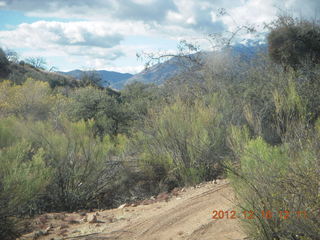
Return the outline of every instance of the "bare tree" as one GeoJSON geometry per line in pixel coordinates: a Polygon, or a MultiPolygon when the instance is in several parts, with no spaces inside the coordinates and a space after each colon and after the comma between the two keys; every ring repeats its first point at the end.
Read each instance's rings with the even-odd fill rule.
{"type": "Polygon", "coordinates": [[[46,60],[42,57],[30,57],[26,59],[25,58],[25,62],[35,67],[36,68],[42,69],[46,69],[47,65],[47,64],[46,60]]]}

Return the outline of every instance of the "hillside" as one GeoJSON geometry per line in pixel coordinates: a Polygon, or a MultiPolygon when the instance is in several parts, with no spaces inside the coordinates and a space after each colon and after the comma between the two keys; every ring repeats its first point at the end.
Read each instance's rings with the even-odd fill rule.
{"type": "MultiPolygon", "coordinates": [[[[97,70],[93,73],[98,73],[102,80],[101,85],[105,87],[106,85],[119,90],[123,89],[125,85],[135,82],[141,82],[147,84],[153,84],[160,85],[168,80],[189,72],[191,71],[195,72],[199,70],[203,64],[205,64],[213,55],[220,54],[223,52],[228,50],[226,49],[223,50],[218,52],[201,52],[183,57],[173,57],[168,60],[154,65],[134,75],[128,73],[124,73],[102,70],[97,70]]],[[[231,48],[231,54],[235,56],[240,56],[244,60],[252,59],[259,51],[264,50],[266,46],[258,43],[251,43],[247,45],[237,44],[231,48]]],[[[67,72],[59,72],[59,73],[79,79],[85,73],[89,73],[93,71],[74,70],[67,72]]]]}
{"type": "Polygon", "coordinates": [[[128,84],[132,83],[136,81],[146,83],[151,83],[155,84],[160,85],[166,81],[167,80],[175,76],[180,74],[185,71],[188,71],[189,67],[191,67],[193,63],[188,59],[184,58],[174,57],[164,62],[156,64],[147,69],[144,70],[128,79],[126,83],[128,84]]]}
{"type": "MultiPolygon", "coordinates": [[[[127,73],[122,73],[111,71],[102,70],[93,71],[96,73],[101,77],[101,85],[105,87],[108,86],[115,89],[122,89],[124,86],[127,80],[131,78],[134,75],[127,73]]],[[[71,76],[77,79],[81,79],[82,75],[87,72],[92,72],[90,71],[84,71],[80,70],[76,69],[78,70],[74,70],[67,72],[58,72],[60,73],[69,76],[71,76]]]]}
{"type": "Polygon", "coordinates": [[[79,85],[79,82],[75,78],[58,73],[54,72],[51,72],[33,67],[32,65],[22,62],[18,63],[8,62],[0,71],[0,79],[9,80],[17,84],[20,84],[24,82],[29,78],[32,78],[36,80],[48,82],[51,87],[60,86],[66,86],[75,87],[79,85]]]}
{"type": "Polygon", "coordinates": [[[38,224],[34,232],[25,235],[20,239],[27,240],[39,235],[39,239],[47,240],[52,239],[85,239],[89,240],[100,239],[112,239],[167,240],[174,239],[203,240],[216,239],[223,240],[238,239],[236,240],[244,239],[245,235],[240,229],[238,220],[234,219],[222,219],[216,220],[212,219],[212,210],[229,210],[234,209],[233,201],[234,201],[233,191],[226,180],[218,181],[218,185],[211,182],[204,183],[194,187],[174,191],[170,196],[167,194],[161,194],[153,200],[147,200],[140,202],[140,205],[132,204],[127,206],[123,205],[116,209],[83,213],[72,213],[48,214],[38,217],[34,222],[43,222],[42,227],[38,224]],[[92,221],[95,215],[96,220],[92,221]],[[48,235],[41,235],[44,233],[48,235]]]}

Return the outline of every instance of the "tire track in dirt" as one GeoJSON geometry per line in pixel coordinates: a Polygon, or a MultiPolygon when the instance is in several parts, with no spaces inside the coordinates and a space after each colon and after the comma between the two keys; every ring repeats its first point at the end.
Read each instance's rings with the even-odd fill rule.
{"type": "MultiPolygon", "coordinates": [[[[38,240],[103,240],[199,240],[241,240],[245,238],[245,234],[241,230],[238,220],[230,219],[222,219],[216,220],[212,219],[212,210],[221,210],[225,211],[234,209],[234,193],[227,180],[219,180],[217,185],[211,182],[203,183],[195,187],[186,188],[186,191],[180,191],[177,196],[173,197],[167,202],[157,202],[152,204],[127,207],[102,211],[91,212],[85,215],[88,221],[82,221],[83,216],[78,213],[74,213],[66,214],[65,220],[75,219],[76,224],[68,224],[68,229],[62,229],[62,225],[66,225],[66,221],[62,221],[58,222],[51,217],[47,225],[52,224],[53,228],[50,234],[41,236],[38,240]],[[89,223],[94,215],[101,222],[89,223]]],[[[31,240],[33,236],[31,232],[20,239],[27,240],[31,240]]],[[[60,215],[63,213],[53,213],[53,215],[60,215]]],[[[37,218],[43,218],[42,215],[37,218]]]]}
{"type": "Polygon", "coordinates": [[[237,220],[226,219],[218,220],[211,219],[211,213],[214,209],[227,211],[232,205],[233,193],[228,183],[226,182],[218,185],[210,184],[201,188],[209,188],[209,190],[203,189],[195,189],[196,193],[187,196],[183,199],[178,200],[176,199],[168,203],[163,209],[155,210],[156,214],[149,217],[147,216],[136,223],[127,226],[122,229],[128,231],[112,237],[115,239],[139,239],[144,240],[187,239],[191,240],[206,239],[216,239],[220,240],[227,239],[241,239],[246,236],[241,231],[237,220]]]}

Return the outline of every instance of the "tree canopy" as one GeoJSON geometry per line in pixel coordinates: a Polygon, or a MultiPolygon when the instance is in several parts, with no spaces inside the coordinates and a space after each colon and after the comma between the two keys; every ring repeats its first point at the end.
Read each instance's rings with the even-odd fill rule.
{"type": "Polygon", "coordinates": [[[278,18],[278,20],[273,23],[271,27],[271,30],[268,36],[269,54],[272,60],[277,63],[285,66],[289,66],[295,69],[299,67],[308,63],[316,64],[320,62],[320,25],[316,22],[312,22],[304,20],[297,20],[287,16],[283,16],[278,18]]]}

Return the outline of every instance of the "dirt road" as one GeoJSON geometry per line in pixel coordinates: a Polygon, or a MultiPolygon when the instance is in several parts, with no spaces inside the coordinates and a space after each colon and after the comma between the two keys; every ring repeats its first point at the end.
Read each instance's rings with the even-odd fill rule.
{"type": "Polygon", "coordinates": [[[75,213],[71,214],[65,214],[61,217],[56,217],[60,215],[50,215],[48,214],[41,217],[47,220],[42,220],[42,229],[48,229],[39,231],[26,235],[23,239],[31,239],[35,237],[35,233],[39,235],[38,239],[79,239],[94,240],[98,239],[141,240],[173,240],[177,239],[194,240],[237,240],[244,239],[245,235],[240,229],[238,220],[232,219],[226,219],[212,220],[212,210],[231,210],[234,206],[233,202],[234,198],[232,190],[226,180],[221,180],[218,184],[208,183],[201,184],[195,188],[188,188],[174,196],[169,201],[158,202],[148,205],[133,206],[103,211],[84,214],[75,213]]]}

